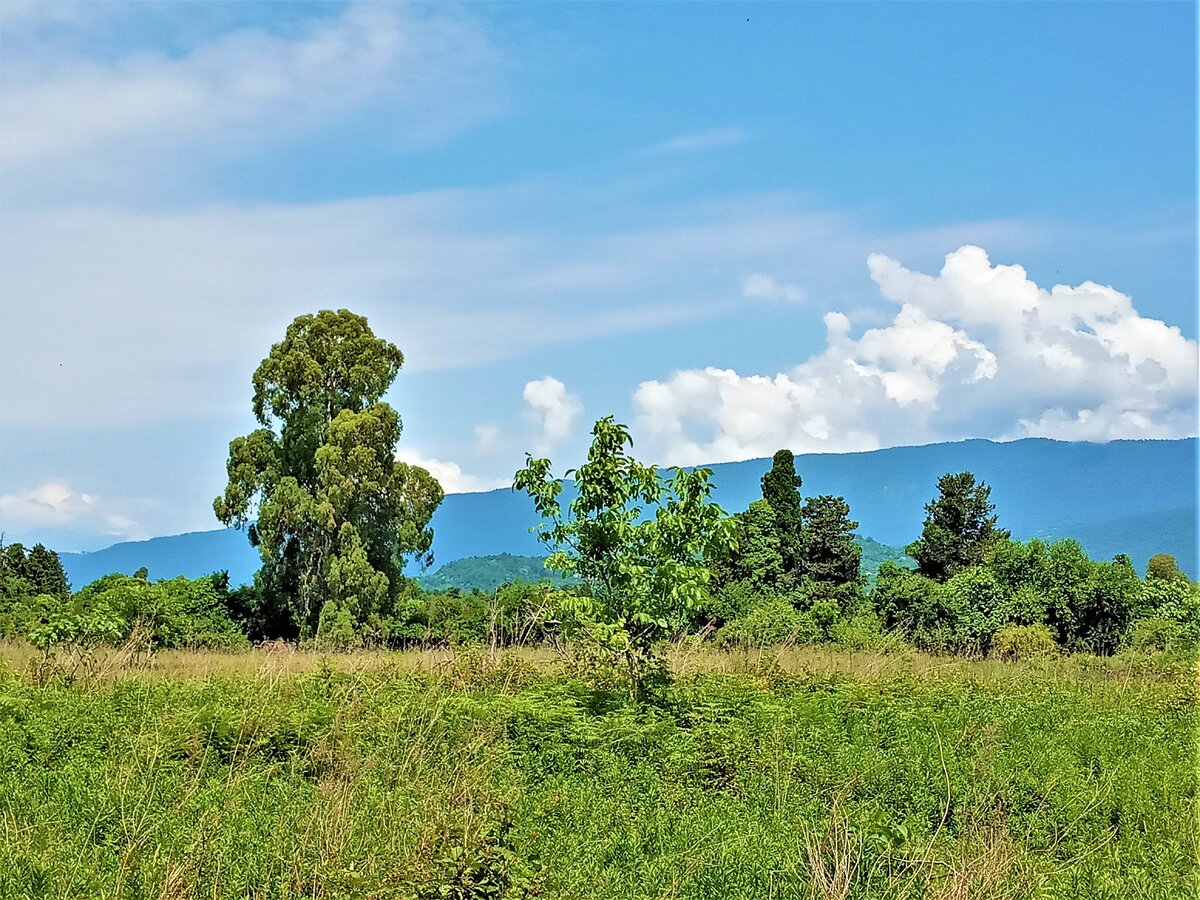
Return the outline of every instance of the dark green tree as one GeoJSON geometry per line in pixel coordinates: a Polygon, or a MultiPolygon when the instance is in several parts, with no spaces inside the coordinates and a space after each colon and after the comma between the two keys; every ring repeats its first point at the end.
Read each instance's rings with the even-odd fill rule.
{"type": "Polygon", "coordinates": [[[836,585],[861,583],[861,549],[854,539],[858,523],[849,518],[849,507],[844,498],[822,494],[805,500],[803,507],[805,550],[804,571],[808,580],[836,585]]]}
{"type": "Polygon", "coordinates": [[[926,514],[921,537],[906,548],[906,552],[917,561],[920,574],[943,583],[960,570],[981,564],[992,542],[1009,538],[1009,533],[996,527],[997,519],[990,498],[990,487],[982,482],[977,483],[971,472],[942,475],[937,482],[938,496],[925,506],[926,514]]]}
{"type": "Polygon", "coordinates": [[[26,552],[24,546],[20,543],[12,543],[5,546],[0,554],[0,575],[7,578],[26,579],[26,552]]]}
{"type": "Polygon", "coordinates": [[[444,495],[441,487],[426,470],[397,461],[394,452],[402,427],[397,413],[380,399],[404,362],[400,349],[373,334],[365,318],[342,309],[297,317],[254,374],[253,410],[261,428],[231,442],[227,466],[229,482],[223,495],[213,502],[217,519],[228,525],[246,528],[264,563],[258,580],[264,601],[255,614],[264,622],[277,618],[271,607],[286,607],[303,635],[314,635],[327,603],[338,608],[326,612],[325,619],[334,622],[343,609],[356,624],[385,611],[400,590],[405,557],[413,554],[427,564],[433,535],[428,522],[444,495]]]}
{"type": "Polygon", "coordinates": [[[12,601],[33,596],[39,593],[28,579],[26,572],[26,551],[20,543],[2,545],[2,535],[0,535],[0,613],[7,611],[12,601]]]}
{"type": "Polygon", "coordinates": [[[60,597],[66,597],[70,592],[70,587],[58,555],[38,542],[29,552],[24,565],[24,577],[31,582],[36,593],[60,597]]]}
{"type": "Polygon", "coordinates": [[[714,587],[722,588],[741,581],[759,593],[773,594],[778,592],[783,572],[783,566],[774,513],[767,501],[761,499],[751,503],[748,509],[731,517],[735,530],[738,552],[717,558],[713,563],[714,587]]]}
{"type": "Polygon", "coordinates": [[[804,541],[802,503],[800,492],[802,478],[796,474],[794,455],[790,450],[782,449],[774,454],[771,467],[761,480],[763,496],[774,514],[782,566],[781,583],[785,588],[798,586],[804,574],[804,541]]]}

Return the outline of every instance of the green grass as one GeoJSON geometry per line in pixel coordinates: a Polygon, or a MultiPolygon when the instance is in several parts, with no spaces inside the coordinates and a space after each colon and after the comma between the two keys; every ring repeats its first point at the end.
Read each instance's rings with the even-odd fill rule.
{"type": "Polygon", "coordinates": [[[225,897],[886,898],[1182,898],[1196,895],[1195,670],[1066,660],[1006,666],[850,655],[741,657],[705,653],[675,660],[681,675],[657,707],[638,710],[589,689],[549,663],[514,654],[494,662],[475,654],[425,667],[385,653],[288,669],[239,664],[226,673],[126,672],[81,685],[37,686],[13,674],[0,678],[0,897],[225,897]]]}

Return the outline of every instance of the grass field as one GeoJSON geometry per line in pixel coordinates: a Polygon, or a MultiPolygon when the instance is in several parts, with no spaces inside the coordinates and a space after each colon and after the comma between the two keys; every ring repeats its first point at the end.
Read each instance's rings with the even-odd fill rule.
{"type": "Polygon", "coordinates": [[[970,662],[903,653],[881,654],[805,650],[743,655],[676,649],[671,656],[677,679],[656,706],[636,709],[571,677],[549,652],[321,655],[297,652],[159,653],[148,659],[102,658],[86,680],[37,685],[27,675],[33,652],[14,644],[0,650],[0,897],[243,898],[657,898],[1183,898],[1196,896],[1196,671],[1191,665],[1073,658],[1027,663],[970,662]]]}

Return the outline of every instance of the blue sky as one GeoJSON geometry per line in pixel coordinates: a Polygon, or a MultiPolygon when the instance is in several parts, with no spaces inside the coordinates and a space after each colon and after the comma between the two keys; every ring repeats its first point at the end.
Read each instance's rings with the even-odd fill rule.
{"type": "Polygon", "coordinates": [[[689,464],[767,455],[778,447],[833,452],[970,437],[1099,440],[1196,434],[1196,7],[1192,4],[370,4],[6,3],[0,21],[0,373],[9,389],[0,414],[0,527],[11,538],[82,550],[125,539],[215,527],[210,500],[222,489],[227,441],[250,428],[250,373],[295,315],[342,305],[362,313],[408,357],[389,399],[405,419],[401,455],[427,464],[452,491],[505,484],[528,448],[570,465],[584,450],[589,422],[610,412],[632,424],[639,453],[659,462],[689,464]]]}

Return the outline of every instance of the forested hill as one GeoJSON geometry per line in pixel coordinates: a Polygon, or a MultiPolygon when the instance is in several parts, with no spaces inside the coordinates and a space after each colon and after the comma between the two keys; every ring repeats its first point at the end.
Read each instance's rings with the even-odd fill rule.
{"type": "MultiPolygon", "coordinates": [[[[795,459],[805,495],[832,493],[846,497],[861,533],[889,546],[904,546],[919,534],[924,504],[933,497],[938,475],[968,470],[991,485],[1001,525],[1021,539],[1075,537],[1094,558],[1108,558],[1121,551],[1129,554],[1141,570],[1149,556],[1163,551],[1175,555],[1184,571],[1197,576],[1197,440],[1122,441],[1100,444],[1029,439],[1004,443],[977,440],[845,454],[801,454],[795,459]]],[[[152,578],[199,575],[226,568],[235,583],[248,581],[259,562],[243,533],[225,529],[121,544],[89,554],[60,554],[72,584],[78,587],[106,573],[147,567],[152,578]]],[[[434,518],[436,565],[468,557],[497,555],[542,556],[545,552],[528,529],[535,522],[532,504],[525,496],[503,488],[489,493],[448,495],[434,518]]],[[[760,495],[759,480],[771,461],[761,459],[713,465],[717,500],[730,512],[741,510],[760,495]]]]}

